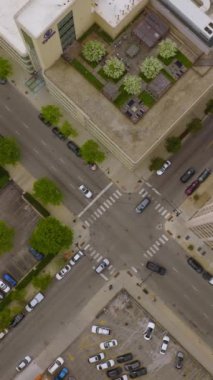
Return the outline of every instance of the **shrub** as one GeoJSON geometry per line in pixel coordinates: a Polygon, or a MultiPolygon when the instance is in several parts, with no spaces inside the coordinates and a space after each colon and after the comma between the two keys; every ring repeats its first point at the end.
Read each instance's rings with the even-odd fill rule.
{"type": "Polygon", "coordinates": [[[175,153],[179,151],[181,148],[181,139],[180,137],[172,136],[170,138],[169,136],[166,140],[165,146],[167,151],[171,153],[175,153]]]}
{"type": "Polygon", "coordinates": [[[159,72],[163,69],[163,66],[159,59],[154,57],[147,57],[141,65],[140,68],[141,72],[149,79],[152,79],[156,77],[159,72]]]}
{"type": "Polygon", "coordinates": [[[177,52],[177,46],[175,42],[168,38],[164,40],[159,43],[159,52],[160,56],[161,56],[166,59],[170,58],[175,56],[177,52]]]}
{"type": "Polygon", "coordinates": [[[142,81],[140,77],[136,75],[133,75],[129,74],[127,75],[126,75],[123,82],[124,88],[124,89],[128,94],[132,95],[136,95],[136,96],[140,94],[142,90],[142,81]]]}
{"type": "Polygon", "coordinates": [[[121,77],[125,71],[125,66],[123,62],[116,57],[111,57],[111,58],[107,60],[103,68],[105,74],[109,77],[115,79],[117,79],[121,77]]]}
{"type": "Polygon", "coordinates": [[[153,158],[152,158],[149,166],[149,170],[151,171],[155,171],[160,169],[164,163],[165,160],[163,158],[159,157],[155,157],[153,158]]]}
{"type": "Polygon", "coordinates": [[[203,127],[202,122],[199,118],[194,118],[191,122],[187,124],[187,131],[192,133],[196,133],[203,127]]]}
{"type": "Polygon", "coordinates": [[[83,46],[82,50],[82,54],[85,59],[90,62],[99,62],[103,57],[106,53],[106,50],[103,44],[99,41],[95,40],[93,40],[86,42],[83,46]]]}

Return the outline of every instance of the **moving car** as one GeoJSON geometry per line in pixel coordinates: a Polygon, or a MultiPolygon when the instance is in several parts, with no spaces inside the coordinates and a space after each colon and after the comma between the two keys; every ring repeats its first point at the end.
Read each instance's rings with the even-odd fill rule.
{"type": "Polygon", "coordinates": [[[17,281],[15,280],[13,276],[8,273],[4,273],[3,275],[3,279],[13,287],[17,285],[17,281]]]}
{"type": "Polygon", "coordinates": [[[202,173],[197,177],[199,178],[197,178],[200,183],[204,182],[209,176],[211,173],[211,169],[207,168],[205,169],[204,169],[202,173]]]}
{"type": "Polygon", "coordinates": [[[73,266],[78,263],[79,260],[84,256],[84,252],[80,250],[78,252],[74,254],[74,256],[70,259],[69,263],[73,266]]]}
{"type": "Polygon", "coordinates": [[[39,303],[43,301],[44,297],[44,295],[40,292],[38,292],[30,302],[25,306],[25,310],[28,312],[31,312],[39,303]]]}
{"type": "Polygon", "coordinates": [[[55,275],[57,276],[55,276],[57,280],[59,280],[63,279],[66,275],[66,274],[70,272],[71,268],[71,265],[67,264],[55,275]]]}
{"type": "Polygon", "coordinates": [[[134,360],[136,361],[133,361],[124,365],[124,369],[127,371],[132,371],[137,369],[140,368],[141,363],[140,362],[139,360],[134,360]]]}
{"type": "Polygon", "coordinates": [[[8,293],[11,289],[9,285],[5,284],[5,282],[3,282],[0,278],[0,288],[4,293],[8,293]]]}
{"type": "Polygon", "coordinates": [[[104,327],[93,325],[91,328],[91,332],[94,333],[104,335],[110,335],[110,329],[108,327],[104,327]]]}
{"type": "Polygon", "coordinates": [[[15,315],[11,321],[10,324],[10,326],[14,328],[15,327],[24,319],[25,315],[24,313],[20,313],[16,315],[15,315]]]}
{"type": "Polygon", "coordinates": [[[91,363],[95,363],[104,359],[105,358],[105,354],[101,352],[97,354],[88,358],[88,362],[91,363]]]}
{"type": "Polygon", "coordinates": [[[171,165],[171,161],[168,160],[167,159],[159,170],[157,170],[156,174],[159,176],[163,174],[164,174],[164,173],[171,165]]]}
{"type": "Polygon", "coordinates": [[[150,261],[149,260],[146,264],[146,268],[161,275],[165,275],[166,273],[166,269],[158,264],[150,261]]]}
{"type": "Polygon", "coordinates": [[[105,269],[109,266],[110,262],[109,261],[107,258],[104,258],[101,262],[96,268],[95,270],[97,274],[99,274],[105,269]]]}
{"type": "Polygon", "coordinates": [[[168,345],[170,340],[169,336],[165,335],[163,338],[163,339],[160,351],[161,354],[165,354],[168,348],[168,345]]]}
{"type": "Polygon", "coordinates": [[[186,195],[190,195],[199,187],[200,183],[197,178],[196,180],[191,183],[185,190],[185,193],[186,195]]]}
{"type": "Polygon", "coordinates": [[[54,374],[64,363],[64,359],[61,357],[59,357],[49,366],[47,371],[51,374],[54,374]]]}
{"type": "Polygon", "coordinates": [[[203,272],[203,268],[199,262],[192,257],[189,257],[187,260],[187,262],[196,272],[201,273],[203,272]]]}
{"type": "Polygon", "coordinates": [[[53,126],[52,131],[60,140],[66,140],[66,136],[62,133],[58,127],[54,127],[53,126]]]}
{"type": "Polygon", "coordinates": [[[114,360],[111,359],[106,362],[101,363],[96,366],[97,370],[103,370],[114,366],[115,364],[114,360]]]}
{"type": "Polygon", "coordinates": [[[141,367],[141,368],[134,370],[136,371],[131,371],[130,374],[130,378],[136,378],[147,374],[147,369],[145,367],[141,367]]]}
{"type": "Polygon", "coordinates": [[[122,373],[122,369],[121,367],[118,367],[111,369],[107,371],[107,376],[114,379],[115,377],[120,375],[122,373]]]}
{"type": "Polygon", "coordinates": [[[93,195],[93,194],[86,186],[82,184],[82,185],[79,186],[79,189],[82,193],[87,199],[91,199],[93,195]]]}
{"type": "Polygon", "coordinates": [[[25,358],[17,365],[16,370],[17,372],[21,372],[22,371],[31,363],[32,359],[30,356],[25,356],[25,358]]]}
{"type": "Polygon", "coordinates": [[[67,143],[67,147],[78,157],[82,156],[81,155],[79,146],[74,142],[71,140],[70,139],[67,143]]]}
{"type": "Polygon", "coordinates": [[[150,198],[146,197],[136,206],[135,212],[136,210],[136,213],[142,213],[145,209],[151,202],[150,198]]]}
{"type": "Polygon", "coordinates": [[[116,360],[117,360],[118,363],[123,363],[129,361],[133,359],[133,357],[132,353],[128,353],[121,355],[117,356],[116,360]]]}
{"type": "Polygon", "coordinates": [[[29,247],[28,251],[29,249],[29,251],[32,255],[37,261],[40,261],[46,256],[42,253],[41,253],[33,248],[31,247],[29,247]]]}
{"type": "Polygon", "coordinates": [[[65,378],[69,373],[69,372],[68,368],[64,367],[65,368],[62,368],[60,372],[58,374],[54,379],[55,380],[61,380],[65,379],[65,378]]]}
{"type": "Polygon", "coordinates": [[[108,341],[102,342],[100,344],[100,348],[104,350],[107,349],[114,347],[118,345],[118,343],[116,339],[113,339],[108,341]]]}
{"type": "Polygon", "coordinates": [[[193,168],[189,168],[189,170],[188,168],[180,178],[180,180],[182,183],[186,183],[195,173],[195,169],[193,168]]]}
{"type": "Polygon", "coordinates": [[[2,340],[8,333],[8,329],[5,329],[1,331],[0,334],[0,340],[2,340]]]}
{"type": "Polygon", "coordinates": [[[149,321],[145,332],[144,335],[144,339],[146,340],[150,340],[152,337],[155,327],[155,323],[151,321],[149,321]]]}
{"type": "Polygon", "coordinates": [[[176,355],[175,362],[175,368],[177,369],[181,369],[183,366],[184,356],[183,352],[179,351],[178,351],[176,355]]]}

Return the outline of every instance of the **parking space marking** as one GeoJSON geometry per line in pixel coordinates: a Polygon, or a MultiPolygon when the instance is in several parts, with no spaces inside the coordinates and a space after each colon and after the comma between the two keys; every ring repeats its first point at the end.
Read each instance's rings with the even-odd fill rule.
{"type": "Polygon", "coordinates": [[[100,257],[96,260],[98,264],[103,258],[104,257],[100,255],[100,257]]]}
{"type": "MultiPolygon", "coordinates": [[[[149,259],[148,258],[148,257],[146,253],[144,253],[145,258],[149,259]]],[[[151,255],[152,257],[152,254],[151,255]]]]}
{"type": "Polygon", "coordinates": [[[147,249],[147,254],[151,257],[154,255],[148,250],[147,249]]]}
{"type": "Polygon", "coordinates": [[[95,215],[98,219],[100,216],[95,210],[94,212],[95,215]]]}
{"type": "Polygon", "coordinates": [[[113,194],[113,196],[117,199],[119,199],[119,195],[115,193],[117,192],[114,192],[113,194]]]}
{"type": "Polygon", "coordinates": [[[156,244],[159,246],[161,246],[161,244],[157,239],[156,244]]]}
{"type": "Polygon", "coordinates": [[[157,189],[153,188],[152,189],[157,195],[161,195],[161,194],[157,189]]]}
{"type": "Polygon", "coordinates": [[[167,212],[166,208],[161,214],[163,217],[167,212]]]}
{"type": "Polygon", "coordinates": [[[168,219],[171,215],[171,213],[169,212],[165,215],[165,219],[168,219]]]}
{"type": "Polygon", "coordinates": [[[158,252],[159,248],[156,244],[153,244],[153,246],[158,252]]]}
{"type": "Polygon", "coordinates": [[[29,126],[25,123],[23,122],[24,127],[27,129],[29,129],[29,126]]]}
{"type": "Polygon", "coordinates": [[[100,217],[103,213],[98,207],[96,210],[100,215],[100,217]]]}
{"type": "Polygon", "coordinates": [[[164,207],[162,205],[158,210],[159,214],[160,213],[164,210],[164,207]]]}
{"type": "Polygon", "coordinates": [[[93,215],[91,215],[91,216],[94,222],[95,221],[96,221],[97,218],[93,215]]]}
{"type": "Polygon", "coordinates": [[[105,201],[111,206],[112,206],[112,202],[108,199],[105,201]]]}
{"type": "Polygon", "coordinates": [[[159,239],[162,244],[165,244],[165,240],[164,240],[160,237],[159,239]]]}
{"type": "Polygon", "coordinates": [[[116,193],[120,196],[122,196],[122,194],[118,188],[116,191],[116,193]]]}
{"type": "Polygon", "coordinates": [[[153,251],[151,252],[155,254],[156,253],[154,248],[152,247],[150,247],[150,250],[153,251]]]}
{"type": "Polygon", "coordinates": [[[109,265],[108,269],[110,270],[112,268],[112,264],[110,265],[109,265]]]}

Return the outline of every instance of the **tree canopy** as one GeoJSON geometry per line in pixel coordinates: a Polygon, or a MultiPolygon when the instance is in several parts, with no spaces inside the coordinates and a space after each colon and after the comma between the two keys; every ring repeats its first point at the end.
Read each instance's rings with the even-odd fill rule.
{"type": "Polygon", "coordinates": [[[146,58],[145,59],[141,65],[140,68],[140,69],[143,75],[144,74],[147,79],[152,79],[156,77],[158,73],[162,70],[163,66],[159,59],[151,56],[146,58]]]}
{"type": "Polygon", "coordinates": [[[176,136],[171,136],[166,139],[166,141],[165,146],[167,151],[171,153],[175,153],[179,151],[181,148],[181,138],[176,136]]]}
{"type": "Polygon", "coordinates": [[[0,140],[0,165],[12,164],[13,165],[18,161],[20,160],[21,156],[20,148],[19,147],[15,139],[14,138],[6,137],[1,137],[0,140]]]}
{"type": "Polygon", "coordinates": [[[50,274],[48,273],[44,274],[41,274],[37,276],[32,279],[32,283],[34,287],[42,291],[46,290],[46,289],[49,285],[52,280],[52,278],[50,274]]]}
{"type": "Polygon", "coordinates": [[[123,83],[124,87],[124,89],[128,94],[133,95],[138,95],[141,93],[142,89],[142,80],[139,76],[135,75],[127,74],[124,79],[123,83]]]}
{"type": "Polygon", "coordinates": [[[75,137],[79,134],[77,132],[68,121],[64,121],[60,128],[60,130],[63,134],[64,135],[67,137],[71,136],[75,137]]]}
{"type": "Polygon", "coordinates": [[[104,44],[97,40],[90,40],[84,44],[82,50],[82,54],[85,59],[90,62],[99,62],[103,57],[106,53],[106,50],[104,44]]]}
{"type": "Polygon", "coordinates": [[[167,38],[167,39],[161,41],[158,46],[159,46],[159,52],[160,56],[166,59],[173,57],[175,57],[175,56],[177,52],[177,44],[173,41],[171,39],[167,38]]]}
{"type": "Polygon", "coordinates": [[[73,233],[71,229],[67,226],[63,224],[58,220],[51,216],[44,219],[40,220],[37,225],[32,234],[30,240],[30,245],[35,249],[42,253],[47,254],[51,254],[55,255],[56,254],[63,249],[68,249],[72,243],[73,239],[73,233]]]}
{"type": "Polygon", "coordinates": [[[205,110],[205,114],[212,113],[213,113],[213,99],[211,99],[207,102],[205,110]]]}
{"type": "Polygon", "coordinates": [[[59,108],[60,107],[58,107],[54,105],[46,105],[48,106],[43,106],[41,109],[41,113],[45,121],[49,122],[53,125],[57,125],[58,124],[60,119],[62,116],[62,114],[59,108]]]}
{"type": "Polygon", "coordinates": [[[54,182],[49,179],[44,177],[36,181],[33,186],[33,193],[35,197],[45,204],[49,203],[54,205],[58,205],[62,202],[63,196],[60,190],[54,182]]]}
{"type": "Polygon", "coordinates": [[[0,221],[0,254],[7,252],[11,250],[13,246],[13,241],[15,232],[13,228],[7,225],[4,221],[0,221]]]}
{"type": "Polygon", "coordinates": [[[101,163],[105,158],[105,154],[100,149],[98,143],[93,140],[87,140],[81,147],[81,155],[84,160],[88,163],[90,164],[93,163],[101,163]]]}
{"type": "Polygon", "coordinates": [[[123,62],[116,57],[112,57],[107,60],[103,68],[105,74],[109,77],[115,79],[117,79],[121,77],[125,71],[125,66],[123,62]]]}
{"type": "Polygon", "coordinates": [[[188,132],[195,133],[197,133],[203,126],[202,121],[198,118],[194,118],[191,122],[187,124],[187,128],[188,132]]]}
{"type": "Polygon", "coordinates": [[[9,308],[3,308],[5,309],[1,311],[0,316],[0,328],[1,330],[5,329],[9,325],[11,318],[11,312],[9,308]]]}
{"type": "Polygon", "coordinates": [[[0,57],[0,79],[7,79],[12,73],[12,66],[10,62],[6,59],[2,57],[0,57]]]}
{"type": "Polygon", "coordinates": [[[152,158],[149,166],[149,170],[151,171],[155,171],[160,169],[164,163],[165,160],[163,158],[159,157],[155,157],[153,158],[152,158]]]}

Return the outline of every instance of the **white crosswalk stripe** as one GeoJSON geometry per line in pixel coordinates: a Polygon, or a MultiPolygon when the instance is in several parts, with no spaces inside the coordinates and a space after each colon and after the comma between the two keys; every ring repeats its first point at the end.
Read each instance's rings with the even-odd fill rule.
{"type": "Polygon", "coordinates": [[[100,205],[101,210],[105,212],[106,210],[102,204],[101,207],[100,205]]]}
{"type": "Polygon", "coordinates": [[[87,250],[90,246],[90,244],[87,244],[84,248],[84,250],[87,250]]]}
{"type": "Polygon", "coordinates": [[[110,206],[105,202],[103,202],[104,206],[108,209],[110,206]]]}
{"type": "Polygon", "coordinates": [[[153,244],[153,246],[158,252],[159,248],[156,244],[153,244]]]}
{"type": "Polygon", "coordinates": [[[96,254],[96,250],[93,250],[90,254],[91,258],[92,257],[96,254]]]}
{"type": "Polygon", "coordinates": [[[117,199],[119,199],[120,198],[118,194],[115,192],[114,191],[113,196],[117,199]]]}
{"type": "Polygon", "coordinates": [[[90,224],[86,219],[84,222],[87,226],[88,228],[90,225],[90,224]]]}
{"type": "Polygon", "coordinates": [[[108,199],[105,201],[111,206],[112,206],[112,202],[108,199]]]}
{"type": "Polygon", "coordinates": [[[121,194],[120,190],[117,189],[116,192],[119,196],[122,196],[122,192],[121,194]]]}
{"type": "Polygon", "coordinates": [[[169,240],[167,236],[163,234],[162,236],[167,242],[169,240]]]}
{"type": "Polygon", "coordinates": [[[112,202],[115,203],[116,202],[114,198],[111,196],[109,197],[112,202]]]}
{"type": "Polygon", "coordinates": [[[159,209],[160,206],[161,208],[161,204],[159,203],[154,207],[156,211],[157,210],[159,209]]]}
{"type": "Polygon", "coordinates": [[[101,256],[95,261],[100,262],[103,258],[103,256],[101,256]]]}
{"type": "Polygon", "coordinates": [[[167,210],[165,208],[164,210],[161,214],[163,217],[167,212],[167,210]]]}
{"type": "Polygon", "coordinates": [[[94,259],[97,259],[100,255],[98,252],[94,255],[94,259]]]}
{"type": "Polygon", "coordinates": [[[148,250],[147,249],[147,254],[151,257],[154,255],[148,250]]]}

